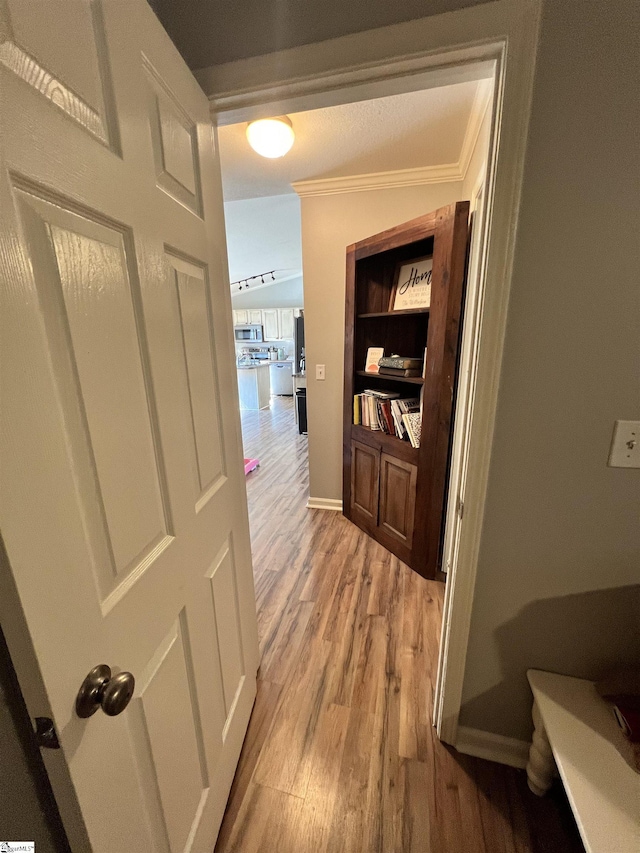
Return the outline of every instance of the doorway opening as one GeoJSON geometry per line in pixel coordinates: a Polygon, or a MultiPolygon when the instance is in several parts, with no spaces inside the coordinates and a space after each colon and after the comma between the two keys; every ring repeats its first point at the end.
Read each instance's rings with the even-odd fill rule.
{"type": "MultiPolygon", "coordinates": [[[[327,106],[289,113],[297,139],[291,152],[277,162],[264,160],[251,151],[245,138],[246,121],[237,122],[238,110],[219,116],[219,139],[226,204],[234,322],[255,319],[266,308],[257,304],[260,295],[234,276],[233,255],[251,256],[254,246],[265,252],[254,264],[268,266],[269,237],[285,210],[297,208],[300,260],[304,283],[305,361],[308,368],[309,484],[305,507],[341,511],[343,370],[344,349],[345,255],[346,246],[450,203],[466,200],[470,201],[473,232],[460,359],[455,435],[451,446],[449,494],[443,531],[441,580],[445,579],[457,556],[459,505],[473,395],[479,328],[483,305],[483,255],[489,206],[480,203],[490,195],[488,175],[495,127],[497,62],[481,61],[457,67],[455,74],[434,71],[394,80],[391,95],[388,81],[380,85],[327,93],[327,106]],[[257,312],[237,313],[241,298],[257,312]]],[[[295,478],[288,479],[289,488],[276,488],[285,468],[269,474],[261,466],[247,480],[260,611],[260,575],[265,558],[265,542],[254,532],[271,528],[270,543],[276,541],[273,527],[292,507],[295,478]]],[[[264,440],[266,453],[285,461],[287,440],[285,432],[265,426],[277,422],[287,404],[273,397],[268,413],[242,415],[246,451],[257,438],[264,440]]],[[[257,117],[255,107],[247,111],[246,118],[257,117]]]]}

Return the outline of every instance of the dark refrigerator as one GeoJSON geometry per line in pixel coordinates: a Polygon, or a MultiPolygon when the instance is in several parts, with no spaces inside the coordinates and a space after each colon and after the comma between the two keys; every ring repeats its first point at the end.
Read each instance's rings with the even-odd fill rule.
{"type": "Polygon", "coordinates": [[[304,316],[295,317],[294,334],[295,373],[299,373],[304,372],[305,341],[304,330],[304,316]]]}

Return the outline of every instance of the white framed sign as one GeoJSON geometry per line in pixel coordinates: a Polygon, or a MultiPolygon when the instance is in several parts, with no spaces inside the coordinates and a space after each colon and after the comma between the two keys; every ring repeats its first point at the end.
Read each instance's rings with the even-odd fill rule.
{"type": "Polygon", "coordinates": [[[402,263],[398,265],[395,284],[392,293],[390,311],[425,308],[430,307],[433,257],[429,256],[402,263]]]}

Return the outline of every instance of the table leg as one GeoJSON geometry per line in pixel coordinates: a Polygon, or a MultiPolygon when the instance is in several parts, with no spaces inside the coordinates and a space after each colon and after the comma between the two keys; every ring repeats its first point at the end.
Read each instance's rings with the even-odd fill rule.
{"type": "Polygon", "coordinates": [[[555,773],[555,761],[537,704],[534,699],[532,714],[534,727],[533,739],[529,752],[529,758],[526,768],[528,780],[528,785],[531,791],[538,796],[543,796],[550,789],[555,773]]]}

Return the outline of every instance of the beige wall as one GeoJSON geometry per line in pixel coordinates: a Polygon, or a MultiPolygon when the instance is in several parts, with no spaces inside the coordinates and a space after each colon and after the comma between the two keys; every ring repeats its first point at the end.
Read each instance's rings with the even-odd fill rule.
{"type": "Polygon", "coordinates": [[[530,697],[525,670],[530,667],[594,677],[610,663],[640,656],[640,585],[640,574],[640,471],[608,468],[606,464],[614,419],[640,418],[639,361],[640,350],[639,269],[638,52],[631,19],[639,14],[635,0],[606,4],[569,0],[545,3],[536,74],[497,417],[463,695],[462,724],[524,739],[530,734],[530,697]]]}
{"type": "Polygon", "coordinates": [[[305,333],[307,364],[307,399],[308,411],[310,495],[315,498],[340,500],[342,492],[342,424],[345,276],[345,252],[348,245],[461,198],[461,181],[429,185],[305,197],[301,198],[303,267],[305,298],[305,333]],[[327,378],[321,382],[315,379],[315,364],[325,364],[327,378]]]}

